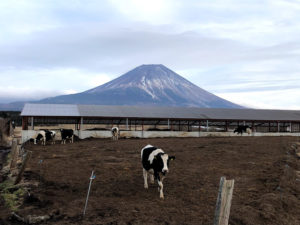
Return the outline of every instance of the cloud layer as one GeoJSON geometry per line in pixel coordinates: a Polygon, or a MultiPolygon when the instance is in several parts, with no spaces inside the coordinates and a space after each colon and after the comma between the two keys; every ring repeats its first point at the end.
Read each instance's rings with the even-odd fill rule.
{"type": "Polygon", "coordinates": [[[0,2],[0,79],[0,102],[22,99],[37,99],[46,97],[83,91],[104,83],[141,64],[163,64],[206,90],[236,103],[257,108],[300,109],[300,94],[298,90],[300,86],[300,33],[300,2],[295,0],[262,0],[240,1],[236,0],[198,1],[169,0],[161,1],[132,0],[82,1],[78,0],[56,1],[13,0],[0,2]]]}

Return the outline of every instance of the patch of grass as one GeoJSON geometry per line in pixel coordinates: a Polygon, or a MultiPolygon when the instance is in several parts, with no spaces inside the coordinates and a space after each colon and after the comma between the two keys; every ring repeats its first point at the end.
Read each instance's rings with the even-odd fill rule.
{"type": "Polygon", "coordinates": [[[25,191],[24,189],[20,187],[15,187],[17,186],[13,185],[13,181],[8,180],[0,184],[0,193],[5,203],[6,207],[13,211],[16,211],[21,204],[23,200],[23,197],[25,193],[25,191]]]}

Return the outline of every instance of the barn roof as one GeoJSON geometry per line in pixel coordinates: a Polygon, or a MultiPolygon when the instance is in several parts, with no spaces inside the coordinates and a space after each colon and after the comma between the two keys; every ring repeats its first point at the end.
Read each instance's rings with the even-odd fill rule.
{"type": "Polygon", "coordinates": [[[77,105],[65,104],[25,104],[25,105],[21,113],[21,116],[54,116],[52,117],[59,116],[71,116],[80,117],[80,113],[79,113],[77,105]]]}
{"type": "Polygon", "coordinates": [[[300,121],[300,111],[294,110],[277,110],[255,109],[241,109],[207,108],[199,108],[189,107],[191,108],[176,107],[128,106],[118,106],[96,105],[46,104],[25,104],[25,105],[20,116],[65,117],[87,117],[118,118],[130,118],[153,119],[193,119],[197,120],[201,119],[222,120],[233,120],[278,121],[300,121]]]}

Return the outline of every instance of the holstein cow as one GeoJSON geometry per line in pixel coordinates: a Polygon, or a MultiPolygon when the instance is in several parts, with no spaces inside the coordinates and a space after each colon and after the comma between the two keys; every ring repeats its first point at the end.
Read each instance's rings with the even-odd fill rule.
{"type": "Polygon", "coordinates": [[[40,130],[42,131],[39,131],[36,135],[34,139],[34,144],[37,144],[37,141],[41,141],[42,146],[43,145],[47,145],[46,144],[47,141],[51,141],[51,144],[55,144],[55,138],[56,132],[54,131],[44,130],[40,130]]]}
{"type": "Polygon", "coordinates": [[[155,147],[151,145],[146,145],[141,151],[141,158],[143,167],[144,187],[144,188],[148,189],[148,185],[147,178],[149,172],[151,184],[152,183],[154,183],[154,179],[157,180],[158,184],[159,185],[158,190],[160,193],[160,198],[164,199],[163,188],[163,183],[162,183],[166,175],[169,171],[169,161],[175,159],[175,156],[168,156],[168,154],[165,154],[163,150],[155,147]]]}
{"type": "Polygon", "coordinates": [[[117,127],[112,127],[111,134],[112,132],[112,140],[118,140],[119,132],[119,128],[117,127]]]}
{"type": "Polygon", "coordinates": [[[247,132],[250,136],[251,132],[251,128],[247,125],[241,125],[237,127],[234,131],[235,134],[237,131],[237,134],[241,134],[242,136],[243,132],[247,132]]]}
{"type": "Polygon", "coordinates": [[[60,129],[61,135],[61,144],[65,144],[67,139],[71,140],[70,141],[70,143],[73,143],[74,139],[74,131],[71,129],[60,129]]]}

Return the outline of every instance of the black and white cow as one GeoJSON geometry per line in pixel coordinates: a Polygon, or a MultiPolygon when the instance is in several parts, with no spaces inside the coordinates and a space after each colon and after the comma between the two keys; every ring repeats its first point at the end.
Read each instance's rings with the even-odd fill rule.
{"type": "Polygon", "coordinates": [[[119,128],[117,127],[112,127],[111,134],[112,132],[112,140],[118,140],[119,132],[119,128]]]}
{"type": "Polygon", "coordinates": [[[237,134],[241,134],[242,136],[243,132],[247,132],[250,136],[251,132],[251,128],[247,125],[239,125],[234,131],[235,134],[237,131],[237,134]]]}
{"type": "Polygon", "coordinates": [[[42,131],[40,131],[33,137],[34,143],[35,144],[37,144],[37,142],[41,141],[41,144],[44,145],[45,145],[46,141],[46,133],[43,129],[42,131]]]}
{"type": "Polygon", "coordinates": [[[70,143],[73,143],[74,139],[74,131],[71,129],[60,129],[61,135],[61,144],[65,144],[67,139],[71,140],[70,141],[70,143]]]}
{"type": "Polygon", "coordinates": [[[34,144],[37,144],[38,140],[39,142],[40,140],[42,145],[46,145],[47,140],[48,141],[51,141],[51,144],[55,144],[55,140],[56,132],[54,131],[46,130],[43,130],[39,131],[36,135],[34,139],[34,144]]]}
{"type": "Polygon", "coordinates": [[[168,156],[163,150],[158,148],[151,145],[146,145],[141,151],[141,157],[143,169],[144,184],[144,188],[148,189],[148,185],[147,178],[149,172],[151,184],[152,183],[154,183],[154,179],[157,180],[159,186],[158,189],[160,193],[160,198],[164,199],[163,188],[163,183],[162,183],[166,175],[169,171],[169,161],[175,159],[175,156],[168,156]]]}

